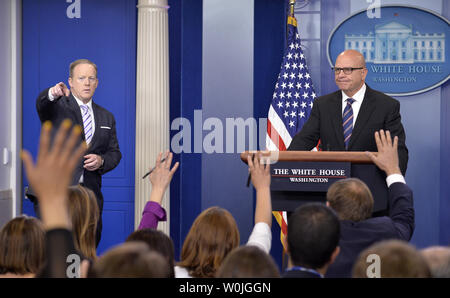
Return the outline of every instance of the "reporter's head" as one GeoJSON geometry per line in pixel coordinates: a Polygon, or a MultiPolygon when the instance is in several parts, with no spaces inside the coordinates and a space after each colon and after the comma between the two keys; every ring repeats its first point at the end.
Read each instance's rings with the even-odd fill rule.
{"type": "Polygon", "coordinates": [[[358,222],[370,218],[373,210],[374,200],[370,190],[364,182],[356,178],[349,178],[347,179],[339,180],[331,185],[327,193],[327,203],[337,214],[340,220],[346,220],[358,222]]]}

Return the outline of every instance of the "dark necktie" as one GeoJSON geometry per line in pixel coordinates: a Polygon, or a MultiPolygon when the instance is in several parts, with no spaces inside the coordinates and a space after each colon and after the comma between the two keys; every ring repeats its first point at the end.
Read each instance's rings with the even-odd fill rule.
{"type": "Polygon", "coordinates": [[[347,103],[347,104],[344,110],[343,115],[343,122],[344,140],[345,148],[347,151],[350,138],[351,138],[353,126],[353,113],[352,104],[355,100],[351,98],[346,99],[347,103]]]}

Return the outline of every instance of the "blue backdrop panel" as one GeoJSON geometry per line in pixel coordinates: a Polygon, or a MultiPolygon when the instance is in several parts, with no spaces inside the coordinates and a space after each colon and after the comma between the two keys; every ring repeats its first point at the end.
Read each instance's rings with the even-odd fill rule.
{"type": "MultiPolygon", "coordinates": [[[[64,1],[45,0],[39,1],[23,0],[23,146],[36,155],[40,126],[35,106],[35,100],[40,91],[62,81],[68,85],[68,69],[71,62],[80,58],[87,58],[96,63],[98,68],[99,86],[94,96],[94,101],[113,113],[116,119],[118,141],[123,157],[117,168],[104,176],[102,189],[105,199],[103,219],[103,238],[98,249],[100,253],[111,245],[120,242],[133,230],[134,198],[134,154],[135,132],[136,15],[136,1],[122,0],[113,0],[80,1],[80,18],[68,18],[67,9],[71,4],[64,1]],[[117,218],[113,215],[118,209],[123,216],[117,218]],[[117,225],[122,228],[115,232],[117,225]]],[[[23,213],[33,214],[31,204],[25,199],[23,207],[23,213]]],[[[25,176],[23,185],[28,185],[25,176]]]]}
{"type": "MultiPolygon", "coordinates": [[[[205,128],[203,132],[203,139],[207,140],[206,136],[214,129],[224,133],[213,142],[219,151],[209,154],[207,148],[203,148],[202,161],[202,211],[212,206],[219,206],[226,209],[233,215],[239,228],[241,244],[247,243],[253,224],[253,207],[252,190],[245,187],[249,171],[239,158],[241,151],[257,148],[249,148],[249,144],[242,144],[245,149],[237,147],[239,140],[236,132],[231,136],[233,128],[226,128],[226,118],[235,119],[239,118],[246,119],[253,117],[253,19],[254,5],[253,1],[232,1],[210,0],[203,3],[203,94],[202,103],[204,124],[211,118],[220,119],[221,128],[216,127],[205,128]],[[229,151],[233,153],[224,154],[229,151]]],[[[246,140],[250,139],[247,132],[246,140]]]]}
{"type": "MultiPolygon", "coordinates": [[[[450,189],[450,184],[448,183],[450,179],[450,100],[450,83],[448,80],[441,88],[441,148],[440,152],[441,158],[440,187],[440,204],[439,208],[440,216],[439,215],[440,223],[440,244],[445,245],[450,245],[450,201],[449,197],[450,189]]],[[[443,1],[442,6],[442,15],[448,19],[450,18],[450,5],[449,1],[443,1]]]]}
{"type": "MultiPolygon", "coordinates": [[[[282,61],[284,51],[286,44],[286,6],[284,1],[260,0],[255,2],[254,11],[254,79],[253,114],[256,119],[263,118],[267,118],[269,106],[271,102],[275,85],[282,61]]],[[[272,232],[272,245],[271,254],[279,266],[280,270],[283,268],[282,263],[283,248],[280,239],[280,228],[275,219],[273,217],[272,232]]],[[[266,148],[259,148],[260,150],[266,148]]]]}
{"type": "MultiPolygon", "coordinates": [[[[169,19],[170,77],[170,122],[179,117],[187,118],[191,124],[191,129],[194,130],[194,110],[202,110],[202,14],[203,0],[169,0],[169,19]]],[[[192,130],[190,150],[175,155],[173,163],[180,160],[180,166],[173,178],[170,188],[170,235],[174,243],[175,257],[178,261],[183,242],[194,220],[201,211],[202,186],[201,181],[202,174],[201,153],[194,153],[194,135],[192,130]]],[[[171,130],[171,137],[178,133],[178,130],[171,130]]]]}

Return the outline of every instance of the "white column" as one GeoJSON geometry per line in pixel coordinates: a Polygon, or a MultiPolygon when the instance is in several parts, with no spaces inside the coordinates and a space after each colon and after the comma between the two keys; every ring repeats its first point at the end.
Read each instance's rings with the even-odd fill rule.
{"type": "MultiPolygon", "coordinates": [[[[150,196],[151,184],[148,177],[143,181],[142,176],[154,165],[159,152],[169,149],[169,62],[168,41],[168,9],[167,0],[139,0],[138,9],[137,67],[136,106],[136,156],[135,189],[135,227],[137,228],[142,216],[142,212],[150,196]]],[[[169,217],[167,222],[158,224],[158,228],[168,234],[170,233],[169,217]]],[[[162,204],[169,216],[169,192],[168,190],[162,204]]]]}

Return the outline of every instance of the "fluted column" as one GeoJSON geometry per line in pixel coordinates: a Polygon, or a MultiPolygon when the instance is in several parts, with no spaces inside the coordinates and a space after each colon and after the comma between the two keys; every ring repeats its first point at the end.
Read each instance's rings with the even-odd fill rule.
{"type": "MultiPolygon", "coordinates": [[[[168,19],[168,5],[167,0],[139,0],[138,7],[137,69],[136,104],[136,156],[135,189],[135,227],[137,228],[142,216],[142,212],[150,196],[151,184],[147,178],[143,181],[142,176],[154,165],[159,152],[169,150],[169,84],[168,19]]],[[[159,224],[158,228],[168,234],[170,233],[169,217],[167,222],[159,224]]],[[[168,190],[163,201],[163,206],[169,215],[170,205],[168,190]]]]}

